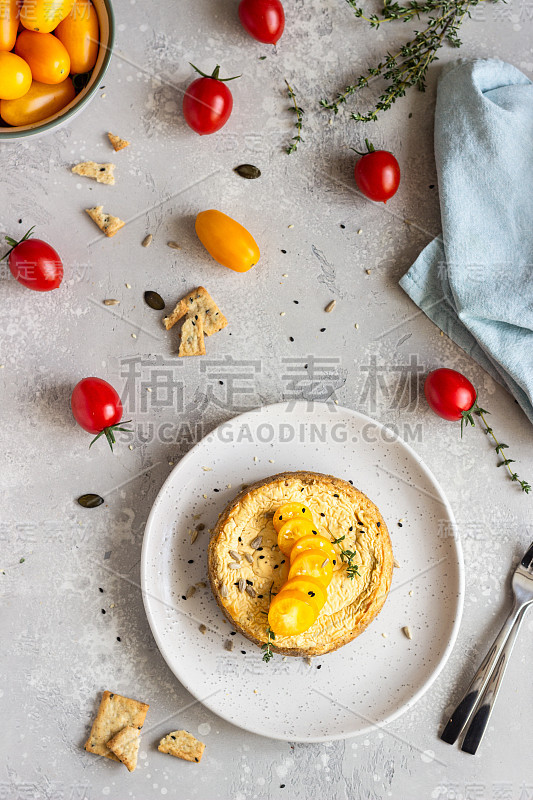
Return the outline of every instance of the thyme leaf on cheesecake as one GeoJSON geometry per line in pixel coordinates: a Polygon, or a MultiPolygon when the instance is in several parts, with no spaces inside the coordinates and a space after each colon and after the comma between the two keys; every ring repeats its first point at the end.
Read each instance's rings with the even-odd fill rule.
{"type": "Polygon", "coordinates": [[[267,642],[260,647],[263,652],[262,660],[267,663],[270,661],[273,656],[272,647],[272,643],[275,638],[275,634],[271,629],[269,625],[267,628],[267,642]]]}
{"type": "Polygon", "coordinates": [[[382,60],[366,70],[331,101],[321,100],[322,107],[337,114],[341,105],[360,90],[366,88],[377,78],[385,81],[386,85],[373,107],[366,113],[352,113],[350,118],[362,122],[376,121],[379,113],[387,110],[412,87],[425,92],[428,67],[438,58],[438,51],[446,43],[455,48],[460,48],[459,29],[465,17],[470,15],[471,10],[485,0],[412,0],[406,5],[390,0],[384,0],[381,17],[376,14],[365,15],[364,9],[358,4],[358,0],[346,0],[353,10],[356,17],[364,20],[373,28],[378,29],[382,23],[396,20],[413,23],[423,15],[427,17],[424,28],[414,31],[414,36],[402,45],[394,54],[389,52],[382,60]]]}
{"type": "MultiPolygon", "coordinates": [[[[353,560],[356,555],[355,551],[346,550],[340,547],[340,553],[341,561],[347,565],[347,569],[346,572],[348,577],[353,580],[355,576],[361,576],[358,570],[358,566],[353,560]]],[[[337,545],[345,539],[345,535],[333,540],[332,543],[337,545]]]]}
{"type": "Polygon", "coordinates": [[[291,154],[297,150],[299,143],[304,141],[301,135],[303,123],[304,110],[298,106],[295,92],[294,91],[286,79],[285,79],[288,95],[293,104],[288,108],[296,115],[296,135],[292,137],[291,144],[286,147],[286,153],[291,154]]]}

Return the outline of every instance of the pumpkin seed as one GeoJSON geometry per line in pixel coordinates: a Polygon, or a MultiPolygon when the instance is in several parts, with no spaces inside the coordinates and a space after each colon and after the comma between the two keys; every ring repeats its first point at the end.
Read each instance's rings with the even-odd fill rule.
{"type": "Polygon", "coordinates": [[[157,292],[153,291],[144,291],[144,299],[147,305],[151,308],[155,310],[162,311],[165,307],[165,303],[163,299],[157,292]]]}
{"type": "Polygon", "coordinates": [[[234,171],[241,177],[247,179],[255,179],[261,177],[261,172],[258,168],[253,165],[249,164],[243,164],[234,168],[234,171]]]}
{"type": "Polygon", "coordinates": [[[104,499],[100,496],[96,494],[88,493],[78,497],[77,501],[82,507],[87,508],[94,508],[99,506],[104,503],[104,499]]]}
{"type": "Polygon", "coordinates": [[[153,238],[152,234],[148,234],[143,240],[142,242],[142,246],[146,248],[147,247],[149,247],[151,243],[153,238]]]}

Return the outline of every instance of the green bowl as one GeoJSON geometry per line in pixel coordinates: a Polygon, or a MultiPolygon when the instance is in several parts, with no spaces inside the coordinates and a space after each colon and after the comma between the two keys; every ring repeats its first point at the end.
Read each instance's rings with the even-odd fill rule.
{"type": "Polygon", "coordinates": [[[83,110],[97,92],[109,65],[114,45],[115,27],[114,14],[110,0],[92,0],[95,9],[98,16],[100,32],[100,45],[97,60],[88,83],[67,106],[54,114],[38,122],[24,126],[10,127],[0,127],[0,143],[7,141],[20,140],[31,137],[36,137],[60,128],[83,110]]]}

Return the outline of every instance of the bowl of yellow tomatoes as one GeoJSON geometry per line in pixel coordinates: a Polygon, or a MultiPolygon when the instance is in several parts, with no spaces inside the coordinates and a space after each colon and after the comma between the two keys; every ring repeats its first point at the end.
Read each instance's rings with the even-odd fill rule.
{"type": "Polygon", "coordinates": [[[110,0],[0,0],[0,141],[16,140],[45,133],[62,126],[85,107],[97,91],[109,64],[114,43],[114,16],[110,0]]]}

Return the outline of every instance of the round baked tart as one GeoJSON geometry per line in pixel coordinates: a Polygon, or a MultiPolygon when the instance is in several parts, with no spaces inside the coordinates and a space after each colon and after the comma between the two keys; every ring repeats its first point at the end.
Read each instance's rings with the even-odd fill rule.
{"type": "Polygon", "coordinates": [[[335,650],[360,635],[381,610],[389,591],[393,567],[392,547],[387,527],[377,506],[359,490],[344,480],[318,473],[301,471],[278,474],[246,487],[222,513],[211,535],[208,550],[208,569],[212,590],[220,607],[235,629],[259,646],[268,645],[273,652],[294,656],[316,656],[335,650]],[[280,550],[273,520],[274,513],[282,506],[292,502],[300,504],[311,512],[314,527],[319,536],[329,540],[336,556],[333,560],[333,573],[327,591],[327,598],[312,626],[299,635],[270,637],[268,617],[271,602],[287,581],[291,559],[280,550]]]}

